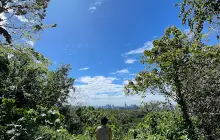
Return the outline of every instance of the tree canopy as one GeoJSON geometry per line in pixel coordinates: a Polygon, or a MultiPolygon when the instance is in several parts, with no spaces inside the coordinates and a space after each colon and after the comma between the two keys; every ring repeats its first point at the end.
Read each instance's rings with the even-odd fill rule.
{"type": "MultiPolygon", "coordinates": [[[[3,34],[6,39],[6,42],[10,44],[11,43],[19,40],[21,42],[22,40],[29,41],[29,40],[33,41],[37,37],[36,33],[44,28],[49,26],[44,25],[43,22],[42,22],[46,15],[46,10],[50,1],[51,0],[3,0],[1,1],[0,2],[0,34],[3,34]]],[[[50,26],[56,27],[56,24],[50,26]]]]}
{"type": "Polygon", "coordinates": [[[218,114],[219,108],[217,104],[219,100],[218,92],[219,82],[219,63],[220,59],[219,54],[220,47],[219,44],[210,46],[202,43],[202,37],[203,25],[207,22],[212,26],[211,24],[216,24],[219,29],[219,26],[219,14],[219,1],[197,1],[185,0],[181,3],[182,9],[181,13],[183,24],[185,24],[187,19],[190,27],[195,36],[191,41],[185,33],[173,26],[166,29],[164,35],[160,38],[153,41],[153,49],[145,51],[141,61],[142,63],[147,65],[146,69],[140,72],[136,75],[135,82],[131,80],[125,88],[127,94],[145,94],[150,91],[153,93],[158,93],[170,98],[177,102],[181,110],[184,124],[191,139],[198,139],[197,134],[202,135],[210,139],[215,139],[218,135],[217,131],[219,118],[218,114]],[[200,120],[195,125],[194,120],[200,120]]]}
{"type": "Polygon", "coordinates": [[[32,48],[26,48],[18,46],[5,48],[5,46],[0,46],[0,55],[1,61],[0,68],[1,72],[0,83],[0,97],[1,99],[5,98],[9,98],[17,100],[17,106],[22,107],[28,107],[33,108],[37,105],[41,105],[49,107],[52,106],[67,102],[68,94],[73,87],[73,83],[74,79],[68,77],[69,66],[68,65],[60,67],[56,71],[52,71],[48,69],[50,63],[48,59],[41,54],[37,52],[32,48]]]}
{"type": "Polygon", "coordinates": [[[182,24],[185,25],[188,23],[188,25],[195,35],[195,39],[198,40],[200,40],[202,36],[203,27],[207,25],[208,23],[208,27],[211,32],[216,34],[218,40],[219,38],[219,33],[220,27],[219,29],[220,23],[220,1],[218,0],[184,0],[179,4],[176,5],[181,7],[180,17],[182,17],[182,24]]]}

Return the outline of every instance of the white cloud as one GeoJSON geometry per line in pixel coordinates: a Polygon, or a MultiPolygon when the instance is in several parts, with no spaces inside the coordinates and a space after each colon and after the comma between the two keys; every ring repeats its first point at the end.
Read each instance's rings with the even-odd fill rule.
{"type": "Polygon", "coordinates": [[[81,68],[77,70],[83,71],[91,69],[88,67],[84,67],[86,68],[81,68]]]}
{"type": "Polygon", "coordinates": [[[96,76],[94,77],[86,76],[78,79],[79,80],[76,80],[84,85],[77,85],[77,87],[79,87],[84,90],[84,92],[89,94],[92,95],[105,93],[123,93],[123,85],[114,84],[113,82],[117,80],[117,78],[113,77],[96,76]]]}
{"type": "Polygon", "coordinates": [[[110,74],[128,74],[129,72],[129,70],[127,69],[121,69],[123,70],[119,70],[113,73],[110,74]]]}
{"type": "Polygon", "coordinates": [[[132,64],[137,61],[134,59],[126,59],[125,62],[127,64],[132,64]]]}
{"type": "Polygon", "coordinates": [[[95,11],[99,5],[100,6],[102,4],[103,0],[95,0],[95,2],[90,5],[89,10],[91,13],[95,12],[95,11]]]}
{"type": "Polygon", "coordinates": [[[133,50],[130,51],[125,54],[125,55],[129,55],[140,54],[144,52],[146,50],[151,50],[153,46],[152,42],[151,41],[147,41],[149,42],[144,43],[144,46],[140,48],[133,50]]]}
{"type": "Polygon", "coordinates": [[[123,85],[128,85],[129,81],[128,80],[124,80],[126,81],[123,81],[123,85]]]}
{"type": "Polygon", "coordinates": [[[30,40],[25,43],[29,44],[30,46],[34,46],[35,42],[30,40]]]}
{"type": "Polygon", "coordinates": [[[117,78],[113,77],[96,76],[94,77],[87,76],[77,79],[79,80],[76,81],[81,83],[81,85],[76,85],[75,87],[80,90],[75,93],[71,92],[70,95],[70,100],[71,104],[80,104],[96,106],[100,106],[109,104],[121,106],[122,106],[126,101],[127,105],[134,104],[140,104],[143,100],[145,101],[158,100],[163,100],[165,99],[161,96],[157,95],[148,95],[146,99],[142,99],[141,97],[137,95],[131,96],[125,96],[123,91],[124,89],[124,85],[122,84],[115,84],[114,82],[118,80],[117,78]]]}

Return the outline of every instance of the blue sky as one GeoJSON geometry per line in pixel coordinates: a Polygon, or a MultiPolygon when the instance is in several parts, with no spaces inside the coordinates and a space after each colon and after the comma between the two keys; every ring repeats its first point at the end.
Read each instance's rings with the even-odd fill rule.
{"type": "MultiPolygon", "coordinates": [[[[73,103],[80,101],[89,105],[103,105],[107,104],[122,105],[126,102],[129,104],[139,104],[142,100],[139,96],[133,96],[125,97],[123,91],[123,86],[128,79],[133,79],[135,74],[146,67],[139,62],[144,49],[150,49],[152,46],[152,40],[161,36],[167,27],[174,25],[183,29],[183,30],[189,28],[181,26],[181,22],[178,16],[180,8],[172,6],[179,1],[173,0],[166,1],[164,0],[159,1],[153,0],[70,0],[54,1],[52,0],[47,11],[47,16],[44,23],[48,24],[57,23],[58,27],[44,30],[41,34],[41,39],[35,43],[35,47],[36,49],[50,59],[53,64],[51,67],[52,69],[57,67],[61,64],[70,64],[72,68],[70,72],[70,76],[76,78],[77,96],[78,101],[75,101],[76,95],[70,95],[73,103]]],[[[145,101],[154,100],[162,100],[162,97],[149,95],[145,101]]]]}

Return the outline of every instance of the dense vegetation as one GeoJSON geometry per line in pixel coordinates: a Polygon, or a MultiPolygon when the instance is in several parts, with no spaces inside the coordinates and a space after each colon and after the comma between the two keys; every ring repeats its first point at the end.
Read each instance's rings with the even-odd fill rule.
{"type": "Polygon", "coordinates": [[[13,23],[8,23],[0,25],[0,32],[5,38],[0,45],[0,139],[5,140],[80,140],[95,139],[95,129],[100,122],[100,118],[107,115],[110,120],[109,126],[112,128],[114,140],[129,140],[133,139],[146,140],[162,139],[179,140],[193,139],[191,140],[204,139],[212,140],[220,138],[220,117],[219,113],[220,109],[219,103],[220,99],[219,93],[220,81],[220,44],[209,46],[203,42],[204,36],[203,26],[207,23],[210,29],[209,33],[213,30],[219,40],[219,26],[220,2],[217,0],[185,0],[176,6],[181,6],[180,16],[184,24],[188,23],[191,30],[190,36],[174,26],[167,28],[163,36],[153,42],[153,50],[145,51],[142,58],[142,63],[147,65],[147,68],[136,75],[135,81],[131,81],[125,87],[126,94],[134,94],[145,95],[147,90],[155,94],[161,94],[173,100],[178,104],[174,106],[169,103],[147,103],[137,110],[110,110],[98,109],[91,107],[75,107],[68,104],[68,94],[76,89],[73,88],[74,79],[69,77],[68,73],[70,69],[70,65],[64,65],[54,71],[49,69],[50,61],[31,47],[12,41],[18,36],[27,39],[34,39],[37,32],[48,26],[44,25],[42,21],[45,17],[46,9],[49,1],[39,0],[34,1],[12,0],[1,1],[0,13],[11,14],[14,16],[25,16],[35,21],[30,23],[25,22],[25,25],[19,24],[19,28],[13,23]]]}

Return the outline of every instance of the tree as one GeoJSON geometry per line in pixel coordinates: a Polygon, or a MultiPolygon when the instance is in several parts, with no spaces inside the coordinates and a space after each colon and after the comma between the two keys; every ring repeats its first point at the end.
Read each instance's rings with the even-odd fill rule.
{"type": "Polygon", "coordinates": [[[220,70],[219,72],[220,64],[220,46],[218,45],[216,46],[205,46],[198,50],[194,50],[187,65],[191,67],[187,69],[187,74],[186,76],[187,80],[182,84],[182,88],[186,89],[185,93],[185,98],[187,99],[187,103],[189,107],[189,113],[193,116],[197,116],[197,127],[202,135],[205,135],[208,139],[212,140],[216,139],[220,136],[217,131],[219,127],[220,116],[219,114],[220,108],[219,104],[220,98],[219,94],[220,90],[219,91],[220,81],[219,83],[220,75],[220,70]]]}
{"type": "Polygon", "coordinates": [[[72,88],[73,90],[73,85],[74,79],[68,77],[69,66],[63,66],[54,71],[49,70],[48,67],[50,63],[48,59],[41,54],[37,52],[32,48],[24,48],[19,46],[11,47],[10,46],[6,47],[1,45],[0,48],[0,99],[6,98],[15,99],[16,101],[17,107],[24,108],[36,108],[37,105],[41,105],[47,107],[56,106],[60,107],[62,104],[67,103],[68,94],[72,88]]]}
{"type": "MultiPolygon", "coordinates": [[[[139,139],[156,140],[154,139],[163,140],[167,139],[172,140],[186,140],[187,138],[187,134],[182,126],[182,118],[177,111],[162,111],[162,110],[158,112],[151,112],[147,114],[143,120],[144,121],[138,124],[138,125],[135,129],[137,133],[137,138],[139,139]],[[172,114],[177,114],[177,117],[176,117],[172,114]]],[[[135,132],[134,130],[133,133],[135,132]]]]}
{"type": "Polygon", "coordinates": [[[176,101],[180,107],[185,127],[188,131],[188,134],[193,134],[189,137],[196,140],[195,128],[199,134],[209,139],[214,139],[218,137],[217,131],[219,127],[218,123],[220,118],[219,111],[220,110],[219,103],[220,98],[219,95],[219,90],[220,82],[219,84],[220,74],[219,70],[220,66],[220,45],[213,46],[199,45],[188,40],[187,36],[174,26],[170,28],[166,29],[164,36],[160,39],[154,41],[152,50],[144,52],[144,56],[142,58],[142,62],[148,65],[149,68],[137,74],[135,83],[131,81],[129,83],[125,88],[127,93],[135,94],[146,93],[148,88],[153,93],[159,93],[169,97],[176,101]]]}
{"type": "Polygon", "coordinates": [[[149,102],[143,103],[142,110],[148,112],[158,111],[163,110],[172,110],[173,108],[171,103],[164,102],[160,101],[155,101],[157,102],[149,102]]]}
{"type": "Polygon", "coordinates": [[[181,10],[180,17],[182,17],[182,24],[186,25],[187,21],[190,28],[192,32],[193,31],[195,35],[195,39],[198,41],[200,41],[201,40],[203,27],[206,23],[208,23],[209,29],[216,32],[218,40],[220,36],[219,35],[220,17],[220,1],[218,0],[183,0],[183,2],[179,4],[175,5],[181,7],[181,10]]]}
{"type": "MultiPolygon", "coordinates": [[[[46,10],[50,1],[51,0],[1,0],[0,3],[0,34],[3,34],[6,39],[7,43],[11,43],[13,37],[13,41],[19,40],[21,42],[22,40],[29,41],[29,40],[34,41],[34,40],[37,36],[36,35],[37,32],[42,30],[44,28],[49,26],[44,25],[42,22],[46,15],[46,10]]],[[[53,28],[57,25],[52,25],[53,28]]]]}
{"type": "MultiPolygon", "coordinates": [[[[48,69],[50,61],[41,54],[37,52],[32,48],[25,47],[19,46],[0,45],[0,114],[1,112],[0,121],[0,139],[35,139],[35,137],[42,137],[43,133],[38,134],[35,136],[36,133],[40,132],[40,127],[48,127],[54,130],[60,129],[61,123],[65,122],[64,116],[60,112],[64,113],[63,109],[68,102],[69,92],[73,89],[73,85],[74,79],[68,77],[69,66],[62,66],[54,71],[48,69]]],[[[69,116],[65,114],[67,118],[69,116]]]]}
{"type": "Polygon", "coordinates": [[[129,81],[129,84],[125,88],[127,94],[131,94],[146,93],[148,88],[153,93],[158,93],[162,94],[171,98],[178,103],[181,109],[183,119],[186,130],[187,129],[190,139],[196,139],[196,135],[193,123],[188,112],[188,108],[186,99],[184,95],[185,91],[182,85],[185,82],[187,82],[186,76],[188,68],[187,62],[190,60],[191,49],[190,47],[191,43],[188,41],[187,35],[183,33],[175,27],[171,27],[166,29],[164,35],[161,39],[155,40],[153,43],[154,47],[150,50],[144,52],[144,56],[142,58],[142,62],[147,64],[150,68],[143,71],[137,74],[135,79],[136,83],[129,81]]]}

